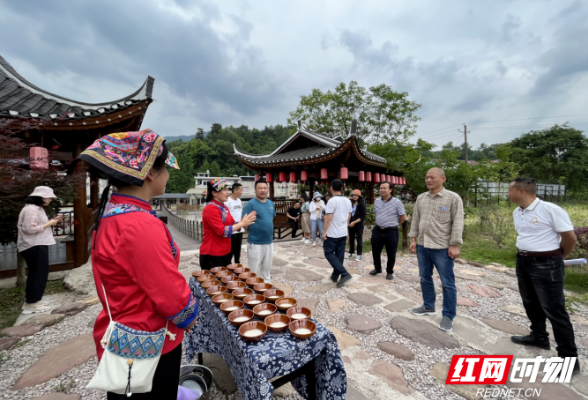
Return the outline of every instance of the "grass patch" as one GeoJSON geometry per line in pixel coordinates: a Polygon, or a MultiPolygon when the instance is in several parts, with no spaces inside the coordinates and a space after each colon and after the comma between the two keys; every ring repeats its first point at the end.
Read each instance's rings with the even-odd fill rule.
{"type": "Polygon", "coordinates": [[[564,288],[568,290],[572,291],[580,295],[585,295],[587,301],[588,299],[588,268],[585,264],[584,266],[567,268],[566,271],[564,281],[564,288]]]}
{"type": "Polygon", "coordinates": [[[26,341],[22,341],[15,344],[14,347],[21,347],[25,346],[29,341],[30,343],[30,340],[24,340],[26,341]]]}
{"type": "Polygon", "coordinates": [[[54,281],[52,281],[48,282],[44,293],[44,296],[57,294],[67,292],[67,290],[65,287],[62,279],[54,281]]]}

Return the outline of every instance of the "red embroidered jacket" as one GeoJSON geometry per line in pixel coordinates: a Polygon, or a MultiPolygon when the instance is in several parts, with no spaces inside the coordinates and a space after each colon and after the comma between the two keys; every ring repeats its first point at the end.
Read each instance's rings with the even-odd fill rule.
{"type": "Polygon", "coordinates": [[[227,207],[221,203],[213,200],[205,207],[202,214],[203,234],[203,240],[200,249],[200,254],[204,255],[221,256],[228,255],[231,251],[231,245],[232,227],[235,223],[227,207]]]}
{"type": "Polygon", "coordinates": [[[168,331],[176,335],[174,342],[166,335],[162,354],[168,353],[182,343],[185,328],[196,318],[197,306],[185,279],[178,270],[180,255],[165,224],[155,216],[149,213],[151,206],[143,200],[130,196],[113,194],[100,222],[98,233],[93,236],[92,263],[97,292],[103,307],[96,321],[93,334],[99,360],[104,350],[100,342],[110,322],[102,287],[102,283],[105,287],[113,320],[136,330],[153,332],[164,328],[169,319],[168,331]]]}

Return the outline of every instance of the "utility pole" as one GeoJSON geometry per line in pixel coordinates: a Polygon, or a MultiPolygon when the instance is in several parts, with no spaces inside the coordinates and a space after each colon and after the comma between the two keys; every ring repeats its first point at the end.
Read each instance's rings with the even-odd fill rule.
{"type": "MultiPolygon", "coordinates": [[[[463,129],[464,137],[464,142],[465,158],[466,164],[468,161],[468,147],[467,138],[467,134],[471,132],[467,131],[467,126],[468,125],[464,124],[464,131],[463,129]]],[[[463,131],[459,130],[457,131],[461,132],[463,131]]]]}

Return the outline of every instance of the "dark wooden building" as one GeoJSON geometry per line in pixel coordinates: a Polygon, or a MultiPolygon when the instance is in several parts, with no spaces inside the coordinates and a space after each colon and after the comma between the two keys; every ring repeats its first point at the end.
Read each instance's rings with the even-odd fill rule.
{"type": "MultiPolygon", "coordinates": [[[[46,91],[29,82],[16,71],[5,59],[0,56],[0,120],[17,127],[17,135],[28,143],[47,148],[50,152],[50,161],[58,160],[64,168],[97,138],[110,133],[139,130],[148,107],[151,103],[154,79],[150,76],[137,91],[123,98],[103,103],[88,103],[72,100],[46,91]]],[[[67,243],[67,255],[65,263],[51,266],[51,271],[75,268],[83,264],[88,260],[90,235],[93,220],[97,211],[99,195],[97,183],[89,186],[91,196],[87,197],[85,185],[80,185],[74,204],[74,217],[78,224],[74,229],[73,239],[67,243]]],[[[28,150],[24,150],[18,157],[29,157],[28,150]]],[[[78,167],[85,171],[85,162],[78,167]]],[[[96,183],[96,179],[89,178],[96,183]]]]}

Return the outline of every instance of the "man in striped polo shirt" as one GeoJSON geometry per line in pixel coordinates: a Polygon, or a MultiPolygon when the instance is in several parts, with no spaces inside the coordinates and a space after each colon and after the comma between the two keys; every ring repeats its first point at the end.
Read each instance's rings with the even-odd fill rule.
{"type": "Polygon", "coordinates": [[[381,253],[385,246],[388,258],[386,272],[387,272],[386,279],[392,280],[399,237],[398,226],[406,220],[406,212],[403,203],[394,197],[394,189],[390,182],[385,181],[380,184],[380,198],[376,199],[374,203],[374,211],[376,218],[376,224],[372,231],[372,240],[371,238],[374,266],[376,268],[369,273],[373,276],[382,272],[381,253]]]}

